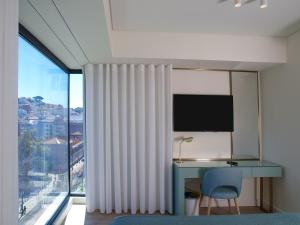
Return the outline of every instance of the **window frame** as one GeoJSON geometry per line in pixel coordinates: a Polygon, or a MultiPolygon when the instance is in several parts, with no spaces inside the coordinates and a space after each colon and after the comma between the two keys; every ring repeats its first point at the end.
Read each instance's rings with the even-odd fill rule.
{"type": "MultiPolygon", "coordinates": [[[[68,132],[69,158],[69,195],[72,197],[85,197],[85,193],[75,193],[71,191],[71,177],[70,164],[71,160],[70,149],[71,145],[70,147],[70,106],[69,104],[68,117],[68,132]]],[[[73,74],[82,74],[83,78],[83,107],[85,110],[85,82],[84,75],[82,70],[69,70],[71,71],[69,74],[69,84],[68,91],[69,89],[68,101],[70,104],[70,75],[73,74]]],[[[85,114],[84,112],[83,121],[83,129],[85,129],[85,125],[86,119],[85,114]]],[[[86,163],[87,159],[85,157],[84,160],[84,171],[86,171],[86,163]]],[[[86,140],[85,131],[83,133],[83,140],[86,140]]],[[[86,153],[85,148],[85,141],[84,144],[84,158],[86,153]]]]}
{"type": "MultiPolygon", "coordinates": [[[[45,56],[67,74],[68,74],[68,85],[67,89],[68,93],[68,147],[67,145],[68,151],[68,186],[69,190],[67,195],[59,207],[46,224],[47,225],[53,224],[54,222],[57,218],[60,213],[67,204],[70,198],[70,197],[74,196],[79,197],[85,197],[85,194],[72,194],[71,189],[71,182],[70,159],[70,74],[83,74],[83,71],[80,69],[72,69],[68,67],[56,56],[41,42],[29,31],[20,23],[19,24],[19,35],[23,38],[39,51],[39,52],[45,56]]],[[[84,96],[85,98],[85,93],[84,96]]],[[[86,159],[85,162],[86,164],[86,159]]]]}

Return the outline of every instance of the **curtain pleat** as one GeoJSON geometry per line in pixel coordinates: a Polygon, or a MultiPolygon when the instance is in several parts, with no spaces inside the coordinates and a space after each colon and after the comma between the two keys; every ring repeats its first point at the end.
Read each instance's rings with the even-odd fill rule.
{"type": "Polygon", "coordinates": [[[146,102],[147,102],[148,106],[148,113],[147,124],[148,134],[147,136],[149,141],[148,142],[147,148],[149,156],[149,163],[148,172],[149,170],[148,179],[148,185],[149,183],[148,189],[149,205],[148,207],[149,213],[154,213],[156,209],[156,192],[157,194],[156,187],[156,168],[155,164],[156,158],[156,145],[155,147],[156,140],[155,136],[156,132],[155,133],[156,128],[155,117],[155,69],[154,65],[150,65],[149,67],[148,82],[148,98],[146,102]]]}
{"type": "Polygon", "coordinates": [[[120,86],[119,99],[120,97],[120,124],[121,128],[120,129],[121,144],[120,148],[121,150],[122,176],[122,185],[121,183],[123,206],[123,210],[126,214],[128,211],[128,140],[127,129],[128,125],[127,110],[127,89],[128,91],[127,84],[127,67],[125,64],[121,65],[120,78],[119,82],[120,86]]]}
{"type": "Polygon", "coordinates": [[[166,146],[165,145],[165,140],[166,138],[164,134],[165,130],[165,102],[164,89],[165,81],[164,70],[164,66],[160,65],[157,69],[158,83],[158,111],[157,109],[158,117],[158,150],[160,154],[161,152],[159,159],[159,187],[160,193],[159,197],[160,203],[160,211],[162,214],[165,210],[165,188],[164,190],[165,182],[165,152],[164,150],[166,146]]]}
{"type": "Polygon", "coordinates": [[[104,136],[105,138],[104,143],[105,141],[105,161],[97,162],[100,163],[105,163],[105,181],[106,203],[106,213],[111,213],[112,211],[112,200],[113,196],[112,195],[113,191],[112,180],[113,177],[111,164],[112,160],[112,156],[111,158],[112,153],[111,142],[112,144],[111,135],[111,82],[110,69],[110,65],[106,65],[105,68],[105,84],[104,88],[105,94],[105,104],[104,110],[105,114],[104,118],[105,126],[104,136]],[[109,76],[106,75],[109,74],[109,76]]]}
{"type": "Polygon", "coordinates": [[[112,136],[113,164],[113,168],[114,188],[114,195],[115,209],[116,213],[121,213],[122,209],[121,202],[122,202],[121,193],[121,171],[120,150],[120,144],[121,146],[119,131],[119,113],[118,84],[118,67],[115,63],[112,66],[112,120],[112,136]]]}
{"type": "MultiPolygon", "coordinates": [[[[96,97],[96,103],[97,108],[96,115],[98,115],[99,116],[95,118],[96,123],[93,124],[97,125],[98,124],[95,128],[97,136],[96,140],[98,141],[97,144],[99,150],[98,151],[97,157],[95,157],[99,162],[103,160],[105,158],[104,133],[105,135],[104,124],[104,90],[104,80],[103,69],[104,71],[103,65],[99,65],[97,66],[96,67],[96,71],[99,75],[94,78],[96,78],[96,82],[94,82],[93,86],[96,91],[95,97],[96,97]]],[[[99,174],[99,175],[95,173],[94,174],[103,178],[98,180],[99,190],[99,197],[96,199],[104,199],[104,201],[100,202],[100,210],[103,214],[105,211],[105,182],[103,182],[103,181],[105,177],[105,163],[100,163],[102,164],[98,164],[96,172],[97,170],[99,174]]]]}
{"type": "Polygon", "coordinates": [[[138,65],[136,78],[137,82],[136,88],[137,92],[136,99],[137,97],[137,110],[136,114],[137,118],[137,140],[138,148],[137,146],[138,166],[138,177],[139,183],[138,181],[139,189],[139,196],[140,194],[139,203],[140,207],[139,208],[141,213],[145,213],[146,207],[145,205],[146,201],[146,195],[145,191],[146,187],[146,172],[145,174],[146,167],[145,160],[146,162],[145,155],[145,100],[145,66],[143,65],[138,65]]]}
{"type": "Polygon", "coordinates": [[[86,127],[87,157],[86,186],[87,210],[91,212],[97,209],[102,213],[111,213],[114,209],[115,213],[130,212],[134,214],[139,213],[153,213],[157,210],[161,213],[172,212],[172,150],[171,109],[172,105],[171,88],[171,66],[160,65],[106,64],[92,65],[85,65],[86,85],[86,127]]]}
{"type": "Polygon", "coordinates": [[[129,144],[130,154],[130,167],[131,165],[130,172],[130,181],[131,190],[130,194],[131,200],[131,213],[134,214],[137,212],[138,193],[137,186],[137,176],[136,147],[136,123],[135,108],[136,104],[135,97],[136,96],[135,89],[135,69],[134,65],[130,65],[129,84],[129,106],[130,104],[129,113],[129,124],[130,122],[129,129],[129,136],[130,140],[129,144]]]}
{"type": "MultiPolygon", "coordinates": [[[[95,112],[94,104],[92,99],[96,98],[96,92],[94,95],[94,90],[98,90],[94,88],[94,82],[95,84],[94,77],[94,73],[93,66],[91,65],[87,65],[84,69],[85,74],[90,74],[90,75],[86,77],[85,81],[86,87],[93,87],[91,88],[86,88],[86,112],[89,112],[89,117],[91,118],[95,118],[94,114],[95,112]],[[89,102],[87,101],[90,100],[89,102]]],[[[94,126],[95,123],[91,120],[87,118],[85,126],[89,128],[90,129],[86,129],[86,136],[89,137],[89,141],[86,144],[87,149],[95,149],[95,143],[97,134],[96,130],[94,126]]],[[[87,209],[88,211],[93,210],[96,206],[97,196],[96,190],[95,188],[100,186],[96,184],[86,182],[86,193],[95,193],[93,197],[88,200],[87,209]]],[[[89,170],[89,177],[95,177],[96,175],[97,168],[97,164],[93,163],[86,163],[85,167],[88,172],[89,170]]],[[[93,162],[96,154],[97,154],[97,151],[90,151],[85,157],[87,162],[93,162]]],[[[100,182],[97,180],[95,180],[95,182],[100,182]]],[[[97,192],[99,191],[101,190],[97,190],[97,192]]]]}

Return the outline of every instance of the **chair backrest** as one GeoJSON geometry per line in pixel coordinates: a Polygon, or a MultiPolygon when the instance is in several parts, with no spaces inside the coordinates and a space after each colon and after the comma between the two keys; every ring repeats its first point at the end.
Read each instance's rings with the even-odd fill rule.
{"type": "Polygon", "coordinates": [[[235,189],[238,197],[240,195],[242,183],[242,173],[241,169],[233,167],[229,167],[231,168],[218,168],[210,169],[206,171],[202,178],[201,187],[201,192],[206,196],[211,196],[211,195],[216,188],[224,186],[231,187],[235,189]]]}

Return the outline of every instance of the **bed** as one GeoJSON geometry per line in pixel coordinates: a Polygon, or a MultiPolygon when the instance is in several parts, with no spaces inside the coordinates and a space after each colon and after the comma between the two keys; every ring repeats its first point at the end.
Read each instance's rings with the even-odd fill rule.
{"type": "Polygon", "coordinates": [[[111,225],[300,225],[300,214],[280,213],[274,214],[252,214],[244,215],[236,216],[238,215],[210,216],[193,216],[189,217],[185,216],[123,216],[117,217],[112,221],[111,225]]]}

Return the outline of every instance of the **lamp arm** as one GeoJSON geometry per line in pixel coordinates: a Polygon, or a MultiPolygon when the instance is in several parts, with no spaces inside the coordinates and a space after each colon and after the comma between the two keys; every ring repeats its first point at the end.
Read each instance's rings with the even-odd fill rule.
{"type": "Polygon", "coordinates": [[[181,154],[182,150],[181,152],[182,146],[182,142],[183,144],[184,140],[181,140],[179,143],[179,156],[178,156],[180,163],[181,161],[181,154]]]}

